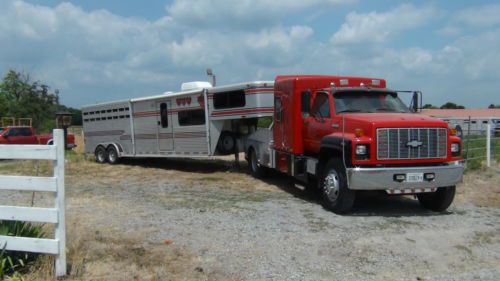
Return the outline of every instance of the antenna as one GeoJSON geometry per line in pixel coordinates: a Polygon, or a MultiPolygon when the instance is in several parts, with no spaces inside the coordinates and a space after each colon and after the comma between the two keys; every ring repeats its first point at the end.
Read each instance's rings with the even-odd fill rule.
{"type": "Polygon", "coordinates": [[[212,79],[212,86],[215,87],[216,85],[216,77],[211,68],[207,68],[206,72],[207,76],[211,77],[212,79]]]}

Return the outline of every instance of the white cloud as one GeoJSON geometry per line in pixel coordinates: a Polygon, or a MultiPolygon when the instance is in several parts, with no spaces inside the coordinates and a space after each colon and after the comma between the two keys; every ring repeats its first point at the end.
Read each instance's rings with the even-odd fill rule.
{"type": "Polygon", "coordinates": [[[478,29],[466,36],[454,39],[446,38],[446,42],[429,49],[419,44],[419,40],[412,40],[416,45],[405,48],[397,47],[395,40],[404,40],[413,34],[413,29],[424,25],[441,12],[431,8],[418,8],[411,5],[403,5],[387,11],[362,13],[350,13],[329,42],[321,42],[318,38],[332,27],[313,28],[300,21],[285,25],[280,15],[309,8],[329,7],[344,1],[269,2],[267,7],[264,1],[241,1],[242,8],[230,2],[226,8],[219,0],[210,2],[224,7],[212,7],[210,11],[204,11],[205,2],[199,2],[200,14],[221,10],[214,22],[209,22],[202,28],[179,22],[181,11],[174,11],[157,20],[122,17],[104,10],[86,11],[70,3],[63,3],[51,8],[18,1],[0,1],[0,75],[10,68],[29,71],[35,77],[61,90],[62,102],[74,106],[100,101],[105,101],[178,90],[181,82],[207,79],[203,71],[208,67],[214,68],[219,85],[256,79],[271,80],[276,74],[306,73],[373,76],[387,78],[392,88],[420,89],[431,94],[426,96],[429,102],[440,104],[452,99],[461,104],[479,104],[481,96],[488,105],[498,94],[500,71],[500,29],[493,27],[478,29]],[[247,18],[249,24],[256,18],[231,14],[238,9],[244,9],[255,6],[249,14],[255,16],[256,11],[266,9],[264,27],[230,28],[234,25],[244,25],[247,18]],[[275,18],[270,18],[274,11],[282,9],[275,18]],[[349,44],[365,41],[369,44],[349,44]],[[218,25],[223,23],[230,27],[224,28],[218,25]],[[470,96],[469,91],[478,91],[470,96]]]}
{"type": "Polygon", "coordinates": [[[419,8],[409,4],[404,4],[387,12],[378,13],[380,12],[361,13],[351,12],[346,17],[346,21],[332,37],[331,40],[334,44],[345,44],[367,42],[383,42],[393,35],[409,29],[424,25],[429,22],[436,13],[434,9],[429,7],[419,8]]]}
{"type": "Polygon", "coordinates": [[[491,4],[477,7],[473,7],[462,10],[457,13],[453,17],[453,21],[462,24],[475,27],[487,27],[496,25],[500,25],[500,4],[491,4]]]}
{"type": "Polygon", "coordinates": [[[297,0],[241,0],[237,1],[223,0],[175,0],[173,4],[167,7],[167,11],[174,20],[189,26],[195,26],[198,28],[207,28],[215,26],[222,28],[241,28],[254,30],[272,23],[276,23],[286,15],[296,12],[302,12],[307,9],[318,9],[332,7],[344,4],[356,2],[356,0],[309,0],[305,1],[297,0]]]}

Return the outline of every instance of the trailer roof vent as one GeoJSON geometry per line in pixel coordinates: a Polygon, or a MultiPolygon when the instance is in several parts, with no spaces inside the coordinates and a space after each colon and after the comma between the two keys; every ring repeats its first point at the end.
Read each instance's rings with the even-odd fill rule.
{"type": "Polygon", "coordinates": [[[181,87],[181,91],[186,91],[198,89],[208,88],[212,88],[212,87],[211,83],[203,81],[197,81],[193,82],[190,82],[182,83],[181,87]]]}

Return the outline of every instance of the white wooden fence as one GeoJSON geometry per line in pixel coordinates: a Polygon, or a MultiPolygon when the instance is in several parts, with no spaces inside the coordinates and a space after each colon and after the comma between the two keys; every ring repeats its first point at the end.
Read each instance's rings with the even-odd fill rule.
{"type": "Polygon", "coordinates": [[[64,138],[62,130],[56,129],[54,132],[54,145],[0,145],[0,159],[20,159],[53,160],[54,172],[52,177],[5,176],[0,175],[0,190],[36,191],[41,192],[51,192],[55,193],[55,204],[54,208],[21,207],[9,206],[0,206],[0,220],[30,221],[34,222],[51,223],[55,224],[55,235],[54,239],[42,239],[22,237],[0,236],[0,248],[5,247],[6,250],[21,251],[55,255],[56,259],[55,264],[55,273],[57,277],[66,275],[65,230],[65,221],[64,152],[64,138]]]}

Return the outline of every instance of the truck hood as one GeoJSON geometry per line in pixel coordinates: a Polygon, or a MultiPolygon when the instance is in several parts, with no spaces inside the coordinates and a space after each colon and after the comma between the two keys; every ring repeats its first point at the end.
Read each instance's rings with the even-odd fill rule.
{"type": "Polygon", "coordinates": [[[383,126],[388,127],[408,127],[412,126],[417,127],[427,126],[432,127],[447,127],[447,123],[439,119],[416,113],[415,114],[411,113],[354,113],[350,114],[344,114],[346,122],[350,122],[360,124],[370,124],[375,127],[379,127],[383,126]]]}

